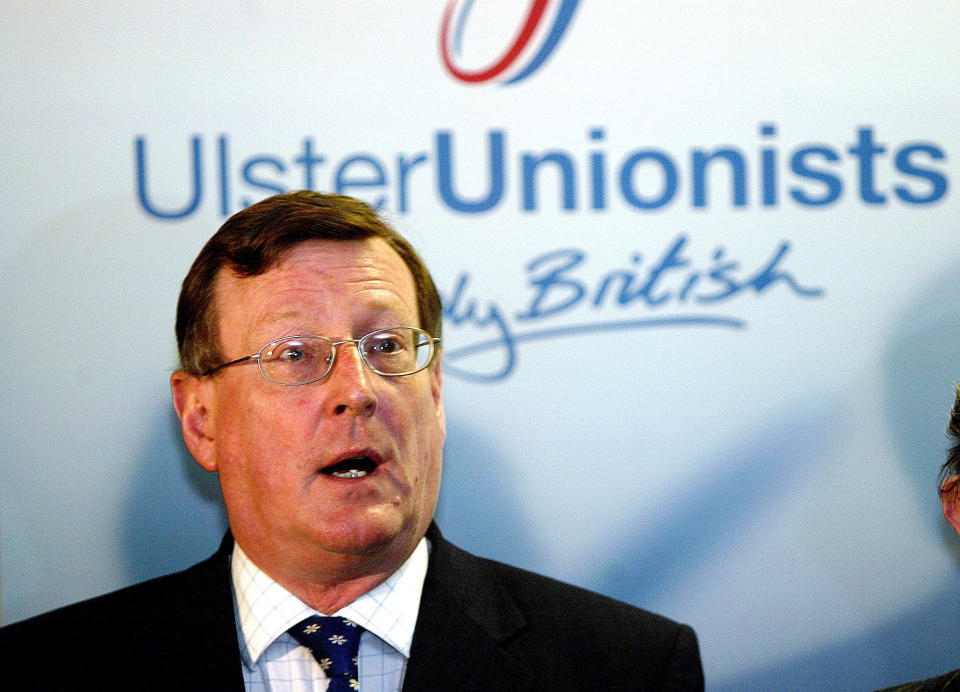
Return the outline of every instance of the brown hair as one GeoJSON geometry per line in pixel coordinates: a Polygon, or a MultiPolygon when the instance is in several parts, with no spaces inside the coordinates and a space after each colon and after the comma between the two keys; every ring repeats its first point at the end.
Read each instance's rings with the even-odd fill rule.
{"type": "Polygon", "coordinates": [[[209,240],[196,258],[183,282],[178,302],[175,326],[181,370],[199,376],[222,363],[214,300],[214,288],[221,269],[228,268],[242,278],[263,274],[282,260],[288,252],[301,243],[311,240],[361,240],[380,237],[397,253],[411,271],[416,291],[419,326],[435,337],[441,337],[441,303],[436,287],[424,263],[406,239],[380,219],[370,206],[352,197],[303,190],[272,196],[231,216],[209,240]]]}
{"type": "Polygon", "coordinates": [[[947,490],[955,489],[960,493],[960,484],[954,483],[945,489],[944,485],[951,477],[960,475],[960,386],[958,386],[954,405],[951,411],[947,429],[948,436],[952,439],[952,445],[948,452],[947,459],[941,469],[938,482],[941,494],[947,490]]]}

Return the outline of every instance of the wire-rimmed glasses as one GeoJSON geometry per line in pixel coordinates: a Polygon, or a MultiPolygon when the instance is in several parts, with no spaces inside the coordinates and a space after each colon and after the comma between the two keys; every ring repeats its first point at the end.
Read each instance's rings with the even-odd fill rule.
{"type": "Polygon", "coordinates": [[[356,339],[332,340],[326,337],[311,335],[288,336],[266,344],[257,353],[224,363],[205,372],[204,376],[211,375],[225,368],[253,360],[257,362],[262,376],[269,381],[283,385],[305,385],[324,379],[332,370],[339,346],[352,343],[356,346],[362,361],[368,369],[380,375],[390,377],[414,374],[426,368],[434,358],[440,339],[431,336],[422,329],[402,326],[376,330],[356,339]]]}

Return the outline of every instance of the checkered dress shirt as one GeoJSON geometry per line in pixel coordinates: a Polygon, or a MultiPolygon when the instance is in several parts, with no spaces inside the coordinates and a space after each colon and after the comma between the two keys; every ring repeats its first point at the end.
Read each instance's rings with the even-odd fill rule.
{"type": "MultiPolygon", "coordinates": [[[[238,634],[246,690],[253,692],[313,692],[327,690],[328,679],[310,652],[287,633],[287,629],[310,615],[318,614],[263,572],[235,544],[231,564],[238,634]]],[[[408,560],[383,583],[332,615],[348,618],[365,629],[360,641],[359,660],[359,679],[361,692],[400,692],[409,655],[428,561],[429,542],[423,538],[408,560]]]]}

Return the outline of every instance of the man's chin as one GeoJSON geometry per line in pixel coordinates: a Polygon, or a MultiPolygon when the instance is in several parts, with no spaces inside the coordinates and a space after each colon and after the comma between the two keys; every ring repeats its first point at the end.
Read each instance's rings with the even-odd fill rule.
{"type": "Polygon", "coordinates": [[[326,522],[327,528],[321,532],[320,542],[326,544],[329,550],[344,554],[368,557],[382,554],[386,559],[398,552],[411,551],[417,542],[411,534],[414,530],[394,506],[385,511],[381,508],[352,508],[336,512],[337,516],[326,522]]]}

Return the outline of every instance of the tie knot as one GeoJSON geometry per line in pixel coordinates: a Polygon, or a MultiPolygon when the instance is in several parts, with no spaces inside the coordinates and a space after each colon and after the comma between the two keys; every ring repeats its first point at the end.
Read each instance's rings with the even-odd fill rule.
{"type": "MultiPolygon", "coordinates": [[[[358,669],[357,659],[362,628],[348,619],[340,617],[310,616],[287,631],[301,644],[310,649],[317,661],[329,677],[335,680],[339,679],[348,685],[342,689],[357,689],[358,669]]],[[[331,690],[340,689],[331,683],[331,690]]]]}

